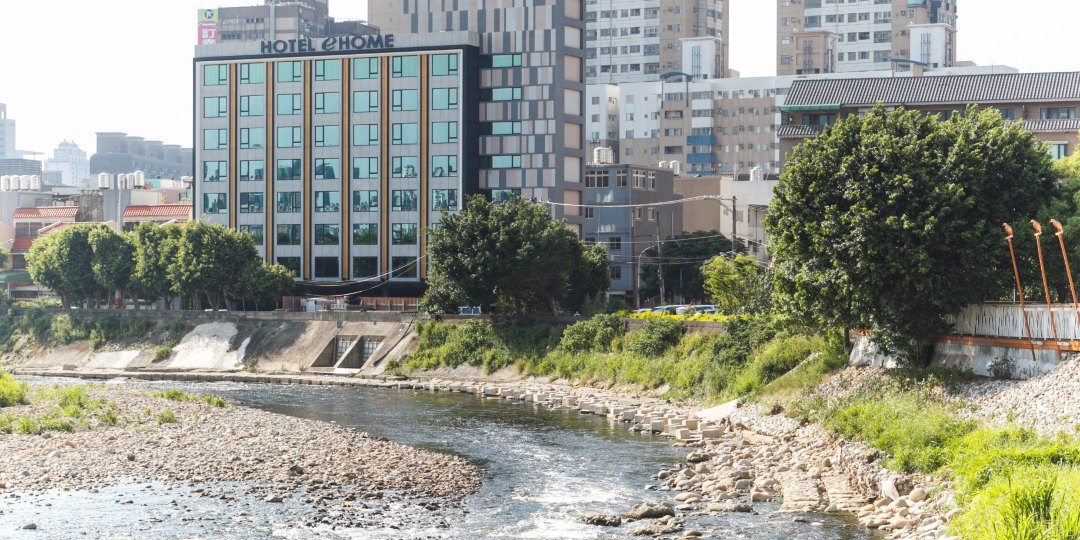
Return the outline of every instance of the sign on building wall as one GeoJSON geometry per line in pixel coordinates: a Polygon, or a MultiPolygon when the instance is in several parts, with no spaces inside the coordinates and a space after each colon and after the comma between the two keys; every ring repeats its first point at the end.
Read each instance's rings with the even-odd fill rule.
{"type": "Polygon", "coordinates": [[[214,44],[218,43],[218,11],[215,9],[198,9],[198,38],[197,42],[199,45],[208,44],[214,44]]]}

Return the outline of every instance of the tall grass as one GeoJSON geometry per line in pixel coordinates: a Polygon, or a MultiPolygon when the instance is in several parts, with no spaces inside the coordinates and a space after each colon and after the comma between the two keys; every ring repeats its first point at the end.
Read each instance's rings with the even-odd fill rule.
{"type": "Polygon", "coordinates": [[[0,407],[7,407],[27,403],[27,398],[28,388],[26,384],[16,380],[9,372],[0,369],[0,407]]]}

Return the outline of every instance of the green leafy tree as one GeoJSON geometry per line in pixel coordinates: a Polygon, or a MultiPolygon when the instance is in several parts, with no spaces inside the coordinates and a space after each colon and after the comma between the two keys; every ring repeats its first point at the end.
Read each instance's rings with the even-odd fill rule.
{"type": "Polygon", "coordinates": [[[639,294],[642,299],[659,297],[660,289],[660,275],[657,264],[663,268],[665,299],[660,299],[657,304],[663,304],[678,297],[691,301],[705,298],[704,279],[700,271],[701,265],[715,256],[733,251],[731,241],[716,231],[698,231],[670,238],[662,242],[659,250],[655,247],[647,249],[642,253],[639,294]]]}
{"type": "Polygon", "coordinates": [[[152,302],[164,297],[167,308],[173,297],[173,284],[170,277],[169,266],[175,260],[182,229],[174,225],[161,225],[151,222],[143,222],[136,227],[131,236],[134,250],[134,266],[131,277],[132,287],[138,296],[152,302]]]}
{"type": "Polygon", "coordinates": [[[570,310],[579,308],[586,298],[605,291],[610,283],[607,272],[608,262],[605,256],[601,262],[595,252],[587,252],[576,236],[564,223],[553,220],[545,205],[516,199],[494,205],[480,196],[470,197],[464,212],[446,215],[441,226],[429,232],[430,280],[436,287],[424,304],[447,310],[454,308],[447,302],[463,298],[492,312],[496,308],[520,312],[554,310],[558,304],[570,310]]]}
{"type": "Polygon", "coordinates": [[[5,267],[9,258],[9,252],[1,247],[0,249],[0,268],[5,267]]]}
{"type": "Polygon", "coordinates": [[[229,296],[241,300],[246,310],[248,301],[252,302],[254,307],[275,305],[278,298],[291,292],[295,286],[295,276],[292,271],[279,264],[267,265],[255,260],[255,263],[245,267],[236,286],[236,291],[229,296]]]}
{"type": "Polygon", "coordinates": [[[734,257],[716,256],[704,264],[701,269],[704,279],[704,288],[708,296],[721,312],[726,314],[747,313],[760,313],[768,311],[770,305],[771,285],[765,270],[761,268],[759,262],[756,258],[744,255],[734,257]]]}
{"type": "Polygon", "coordinates": [[[124,291],[130,287],[132,274],[135,265],[134,258],[134,246],[127,234],[117,232],[105,226],[99,226],[92,229],[88,236],[88,241],[93,252],[91,266],[95,281],[105,290],[110,292],[119,291],[123,300],[124,291]]]}
{"type": "Polygon", "coordinates": [[[93,250],[89,242],[90,233],[97,225],[75,225],[37,239],[31,248],[27,258],[28,272],[35,283],[53,290],[60,298],[65,307],[97,298],[102,289],[96,282],[92,266],[93,258],[93,250]]]}
{"type": "Polygon", "coordinates": [[[888,111],[879,106],[864,115],[850,115],[792,151],[765,224],[772,248],[777,287],[782,308],[818,325],[864,328],[884,350],[898,353],[910,360],[926,360],[932,337],[945,329],[944,317],[969,304],[1001,297],[1010,289],[1011,269],[1000,223],[1007,221],[1025,221],[1052,198],[1058,186],[1048,153],[1020,123],[1004,122],[997,111],[972,108],[945,121],[914,111],[888,111]]]}

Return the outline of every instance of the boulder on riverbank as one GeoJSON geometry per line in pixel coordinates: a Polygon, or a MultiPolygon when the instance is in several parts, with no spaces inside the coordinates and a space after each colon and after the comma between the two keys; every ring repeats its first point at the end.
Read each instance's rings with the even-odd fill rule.
{"type": "Polygon", "coordinates": [[[675,515],[675,509],[671,504],[659,502],[644,502],[623,513],[623,517],[629,520],[651,519],[675,515]]]}
{"type": "Polygon", "coordinates": [[[619,516],[615,515],[602,514],[593,512],[590,512],[583,515],[582,518],[585,523],[591,525],[614,527],[622,525],[622,520],[619,516]]]}

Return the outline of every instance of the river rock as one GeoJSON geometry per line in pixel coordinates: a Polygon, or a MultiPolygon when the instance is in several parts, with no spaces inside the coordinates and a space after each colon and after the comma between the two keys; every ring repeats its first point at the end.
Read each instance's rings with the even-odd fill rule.
{"type": "Polygon", "coordinates": [[[38,528],[37,527],[36,523],[26,523],[22,528],[22,529],[27,530],[35,530],[38,528]]]}
{"type": "Polygon", "coordinates": [[[622,518],[616,515],[610,515],[590,512],[583,515],[582,518],[585,523],[591,525],[615,527],[622,524],[622,518]]]}
{"type": "Polygon", "coordinates": [[[679,531],[683,527],[682,523],[672,516],[665,516],[630,530],[629,535],[634,536],[658,536],[679,531]]]}
{"type": "Polygon", "coordinates": [[[913,502],[920,502],[925,500],[927,496],[925,489],[921,488],[914,488],[909,495],[909,499],[913,502]]]}
{"type": "Polygon", "coordinates": [[[623,513],[623,517],[630,520],[649,519],[658,518],[668,516],[674,516],[675,512],[674,508],[671,504],[659,502],[644,502],[623,513]]]}

